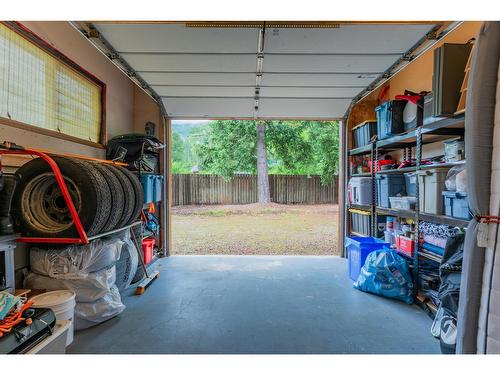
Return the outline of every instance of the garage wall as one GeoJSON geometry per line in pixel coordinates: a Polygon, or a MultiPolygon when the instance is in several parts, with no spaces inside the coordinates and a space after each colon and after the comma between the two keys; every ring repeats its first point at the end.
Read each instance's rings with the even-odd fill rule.
{"type": "MultiPolygon", "coordinates": [[[[106,84],[106,118],[107,140],[121,133],[144,132],[144,125],[148,120],[157,124],[157,132],[161,124],[159,108],[155,101],[136,85],[76,30],[67,22],[22,22],[22,24],[106,84]]],[[[99,145],[91,146],[14,127],[10,125],[3,124],[0,118],[0,143],[6,140],[30,147],[52,150],[56,152],[80,154],[100,158],[105,158],[105,148],[99,145]]],[[[27,246],[19,245],[15,254],[16,283],[19,288],[23,274],[18,272],[29,265],[27,246]]],[[[2,160],[4,166],[18,166],[31,159],[27,157],[10,157],[4,156],[2,160]]]]}
{"type": "MultiPolygon", "coordinates": [[[[367,118],[367,112],[372,116],[374,108],[381,102],[394,99],[396,95],[403,94],[406,89],[416,92],[425,91],[432,91],[433,59],[433,51],[445,43],[465,43],[472,38],[476,38],[483,22],[465,22],[440,41],[420,57],[407,66],[394,76],[383,86],[373,92],[354,107],[351,116],[349,124],[349,130],[367,118]],[[389,88],[384,95],[382,99],[378,97],[387,85],[389,88]]],[[[424,145],[422,150],[424,157],[434,157],[443,153],[442,145],[438,144],[432,144],[428,145],[424,145]]],[[[402,159],[402,151],[397,151],[390,154],[397,159],[402,159]]],[[[351,146],[352,148],[352,137],[350,137],[351,146]]]]}
{"type": "MultiPolygon", "coordinates": [[[[76,30],[67,22],[21,22],[25,26],[106,84],[106,118],[107,138],[109,139],[118,134],[127,133],[144,128],[145,118],[159,124],[158,117],[159,112],[157,104],[101,53],[94,47],[76,30]],[[138,125],[142,122],[142,126],[138,125]]],[[[0,141],[7,140],[28,146],[53,150],[57,152],[67,152],[81,154],[96,157],[104,157],[104,147],[90,146],[17,128],[3,124],[0,119],[0,141]]],[[[4,164],[20,164],[16,159],[6,159],[4,164]]]]}
{"type": "Polygon", "coordinates": [[[379,95],[386,86],[390,87],[380,102],[393,99],[399,94],[403,94],[405,89],[416,92],[425,91],[432,91],[433,57],[433,50],[445,43],[465,43],[472,38],[476,38],[483,22],[471,22],[467,21],[461,25],[418,58],[411,63],[390,79],[381,87],[373,92],[355,106],[353,108],[349,125],[350,129],[366,119],[365,111],[369,110],[372,111],[379,102],[379,95]]]}
{"type": "Polygon", "coordinates": [[[150,96],[137,86],[134,86],[134,103],[133,126],[134,132],[139,133],[143,133],[147,122],[152,122],[156,124],[156,128],[155,135],[160,139],[160,127],[163,126],[163,121],[160,109],[156,102],[153,101],[150,96]]]}

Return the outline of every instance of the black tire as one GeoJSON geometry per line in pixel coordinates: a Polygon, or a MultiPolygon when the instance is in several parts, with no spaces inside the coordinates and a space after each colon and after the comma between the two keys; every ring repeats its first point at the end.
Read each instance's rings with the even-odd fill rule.
{"type": "MultiPolygon", "coordinates": [[[[17,170],[16,175],[20,180],[13,197],[12,210],[16,230],[26,236],[49,237],[73,237],[78,235],[52,171],[49,165],[41,159],[37,158],[25,164],[17,170]]],[[[104,178],[93,168],[87,163],[79,160],[56,156],[52,156],[61,171],[84,228],[89,236],[99,234],[108,220],[111,209],[111,192],[104,178]]]]}
{"type": "Polygon", "coordinates": [[[132,185],[134,192],[134,197],[135,197],[133,214],[127,224],[131,224],[138,219],[143,207],[144,203],[144,195],[143,191],[142,186],[137,176],[128,170],[120,166],[116,167],[128,178],[132,185]]]}
{"type": "Polygon", "coordinates": [[[117,166],[105,164],[104,166],[107,168],[116,176],[120,183],[124,193],[123,206],[123,212],[121,217],[118,223],[117,227],[120,228],[128,224],[133,217],[134,213],[135,201],[135,194],[134,189],[129,179],[125,176],[126,175],[115,167],[117,166]]]}
{"type": "Polygon", "coordinates": [[[96,162],[92,162],[91,165],[93,167],[101,174],[106,181],[110,189],[111,195],[111,202],[112,208],[107,222],[103,228],[103,232],[110,231],[117,228],[123,214],[124,200],[124,192],[120,182],[116,176],[104,165],[100,163],[96,162]]]}

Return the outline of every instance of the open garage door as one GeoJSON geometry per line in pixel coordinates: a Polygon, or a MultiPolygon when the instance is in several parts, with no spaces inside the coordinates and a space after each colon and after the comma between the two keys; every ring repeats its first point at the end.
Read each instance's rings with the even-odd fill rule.
{"type": "Polygon", "coordinates": [[[103,23],[75,23],[82,32],[114,61],[123,67],[156,97],[165,106],[165,115],[171,118],[334,119],[343,118],[354,98],[383,78],[391,67],[409,62],[416,47],[433,37],[441,25],[432,23],[399,23],[386,24],[318,22],[314,23],[217,22],[157,23],[107,22],[103,23]]]}

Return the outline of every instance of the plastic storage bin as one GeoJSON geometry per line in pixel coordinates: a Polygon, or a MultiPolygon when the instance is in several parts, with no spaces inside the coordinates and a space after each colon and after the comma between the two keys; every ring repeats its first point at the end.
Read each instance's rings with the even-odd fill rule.
{"type": "Polygon", "coordinates": [[[371,213],[365,211],[357,210],[349,209],[351,220],[351,230],[362,235],[368,236],[370,235],[371,219],[371,213]]]}
{"type": "MultiPolygon", "coordinates": [[[[411,102],[413,101],[408,100],[404,108],[403,113],[403,123],[405,131],[409,131],[414,129],[417,127],[422,125],[423,121],[423,111],[424,99],[422,96],[416,103],[411,102]]],[[[403,97],[399,98],[398,99],[404,99],[403,97]]]]}
{"type": "Polygon", "coordinates": [[[354,147],[361,147],[366,145],[370,143],[372,137],[377,134],[377,124],[376,120],[370,120],[362,123],[358,125],[353,128],[354,140],[354,147]]]}
{"type": "Polygon", "coordinates": [[[144,194],[144,203],[149,203],[154,201],[154,194],[156,175],[148,174],[143,174],[141,175],[140,176],[140,180],[143,188],[144,194]]]}
{"type": "Polygon", "coordinates": [[[446,141],[442,143],[444,143],[445,159],[446,162],[455,162],[460,161],[465,159],[465,142],[458,140],[453,140],[451,141],[446,141]]]}
{"type": "Polygon", "coordinates": [[[416,197],[411,197],[408,196],[404,197],[389,197],[390,203],[390,207],[396,209],[407,210],[411,210],[415,209],[415,207],[417,199],[416,197]]]}
{"type": "Polygon", "coordinates": [[[395,174],[384,174],[376,176],[377,190],[377,201],[378,206],[388,208],[390,207],[389,197],[402,196],[406,195],[405,179],[403,173],[397,173],[395,174]]]}
{"type": "Polygon", "coordinates": [[[148,264],[152,261],[153,255],[153,251],[155,243],[155,239],[153,238],[145,238],[142,243],[142,247],[144,263],[148,264]]]}
{"type": "MultiPolygon", "coordinates": [[[[372,220],[371,213],[366,211],[359,210],[353,209],[349,210],[351,222],[351,229],[352,231],[365,236],[369,236],[370,235],[372,220]]],[[[377,224],[376,228],[377,232],[377,237],[382,237],[385,230],[386,224],[386,219],[385,215],[380,215],[380,213],[377,217],[377,224]]]]}
{"type": "Polygon", "coordinates": [[[404,108],[406,105],[406,100],[394,100],[386,102],[375,108],[377,116],[377,134],[379,140],[387,138],[404,132],[403,114],[404,108]]]}
{"type": "Polygon", "coordinates": [[[348,270],[350,278],[355,281],[358,277],[361,269],[364,264],[369,253],[376,250],[384,248],[390,248],[390,244],[372,237],[366,237],[348,236],[345,241],[345,245],[348,256],[348,270]]]}
{"type": "Polygon", "coordinates": [[[468,220],[472,219],[472,216],[469,211],[468,201],[466,192],[447,191],[443,191],[442,193],[444,201],[444,212],[446,216],[454,217],[456,218],[468,220]]]}
{"type": "Polygon", "coordinates": [[[354,177],[350,179],[348,186],[349,199],[351,204],[368,205],[372,204],[372,198],[373,192],[372,181],[370,177],[354,177]]]}
{"type": "Polygon", "coordinates": [[[438,169],[430,169],[418,172],[419,188],[419,208],[421,212],[440,215],[443,213],[443,197],[442,193],[445,189],[445,180],[449,168],[440,168],[438,169]]]}
{"type": "Polygon", "coordinates": [[[159,175],[156,175],[154,179],[154,189],[153,200],[154,202],[158,202],[162,201],[163,196],[162,196],[163,176],[159,175]]]}
{"type": "Polygon", "coordinates": [[[397,251],[402,253],[408,256],[413,257],[415,248],[415,241],[408,237],[403,236],[399,234],[396,238],[396,247],[397,251]]]}
{"type": "Polygon", "coordinates": [[[409,173],[405,173],[405,183],[407,197],[408,196],[416,197],[417,189],[417,175],[414,171],[409,173]]]}

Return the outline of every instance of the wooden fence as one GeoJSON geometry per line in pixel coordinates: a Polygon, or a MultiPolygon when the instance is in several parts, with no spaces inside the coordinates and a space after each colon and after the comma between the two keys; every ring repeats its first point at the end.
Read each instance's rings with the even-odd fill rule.
{"type": "MultiPolygon", "coordinates": [[[[193,174],[173,174],[172,179],[172,205],[223,204],[245,204],[257,202],[257,175],[235,175],[231,180],[225,181],[222,177],[215,175],[193,174]]],[[[328,185],[322,185],[319,176],[289,175],[269,175],[270,184],[271,202],[287,204],[302,203],[310,204],[323,203],[338,203],[338,177],[334,176],[332,183],[328,185]]]]}

